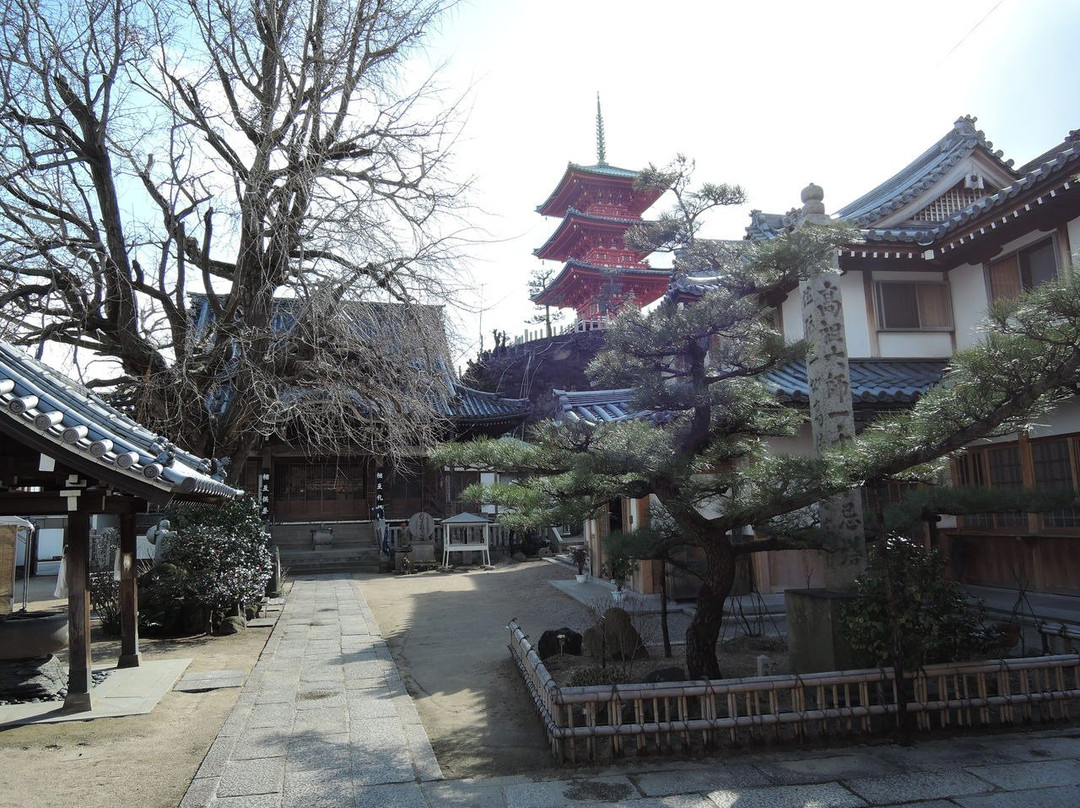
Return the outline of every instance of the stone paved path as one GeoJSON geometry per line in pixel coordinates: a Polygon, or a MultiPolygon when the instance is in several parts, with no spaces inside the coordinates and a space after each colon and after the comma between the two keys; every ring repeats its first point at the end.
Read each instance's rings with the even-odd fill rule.
{"type": "Polygon", "coordinates": [[[1059,727],[1029,732],[959,735],[903,747],[890,744],[788,747],[698,761],[648,761],[607,768],[549,770],[536,775],[444,781],[427,737],[357,583],[342,574],[296,580],[282,614],[235,707],[190,786],[180,808],[603,808],[866,808],[888,806],[911,808],[1080,808],[1080,728],[1059,727]]]}
{"type": "Polygon", "coordinates": [[[423,804],[418,784],[443,777],[427,736],[357,583],[346,575],[297,579],[277,624],[234,709],[207,754],[180,807],[211,806],[218,808],[342,808],[423,804]]]}

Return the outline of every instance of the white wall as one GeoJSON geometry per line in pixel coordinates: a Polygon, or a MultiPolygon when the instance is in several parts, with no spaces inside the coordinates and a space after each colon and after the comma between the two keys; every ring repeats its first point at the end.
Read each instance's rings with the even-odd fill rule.
{"type": "Polygon", "coordinates": [[[988,293],[984,270],[981,264],[966,264],[949,271],[957,349],[969,348],[981,338],[980,327],[986,316],[988,301],[988,293]]]}
{"type": "Polygon", "coordinates": [[[871,353],[868,316],[865,295],[863,272],[847,272],[840,279],[848,354],[849,357],[869,357],[871,353]]]}

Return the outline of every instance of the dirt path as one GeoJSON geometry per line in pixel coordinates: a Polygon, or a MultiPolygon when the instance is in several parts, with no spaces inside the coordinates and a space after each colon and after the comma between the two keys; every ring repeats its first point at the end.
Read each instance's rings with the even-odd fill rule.
{"type": "MultiPolygon", "coordinates": [[[[239,695],[239,687],[198,693],[169,691],[150,714],[100,720],[19,726],[0,731],[0,808],[56,808],[60,806],[92,808],[176,808],[239,695]]],[[[194,659],[187,672],[229,669],[251,671],[269,636],[270,628],[251,628],[232,636],[164,640],[142,639],[141,648],[144,660],[183,657],[194,659]]],[[[117,655],[116,642],[98,641],[91,646],[95,664],[117,655]]]]}
{"type": "Polygon", "coordinates": [[[360,584],[416,705],[445,775],[449,778],[504,775],[534,771],[553,766],[541,725],[508,652],[506,622],[515,616],[535,639],[545,629],[567,626],[581,632],[590,622],[584,605],[548,584],[549,580],[573,578],[573,572],[569,567],[541,562],[526,562],[484,571],[431,573],[409,576],[362,576],[360,584]]]}

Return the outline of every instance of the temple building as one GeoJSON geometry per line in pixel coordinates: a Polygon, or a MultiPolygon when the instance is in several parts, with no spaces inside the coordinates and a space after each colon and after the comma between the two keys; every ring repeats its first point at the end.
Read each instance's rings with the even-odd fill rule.
{"type": "Polygon", "coordinates": [[[544,216],[562,217],[558,227],[544,245],[533,252],[539,259],[563,262],[563,269],[531,300],[538,305],[574,309],[576,313],[575,331],[584,331],[602,327],[605,321],[629,301],[640,307],[655,301],[666,292],[670,278],[670,270],[650,268],[646,254],[626,246],[623,238],[629,229],[643,222],[642,215],[663,192],[658,189],[642,189],[635,187],[639,172],[607,165],[603,124],[598,99],[597,112],[597,163],[591,167],[570,163],[561,179],[546,201],[536,208],[544,216]]]}

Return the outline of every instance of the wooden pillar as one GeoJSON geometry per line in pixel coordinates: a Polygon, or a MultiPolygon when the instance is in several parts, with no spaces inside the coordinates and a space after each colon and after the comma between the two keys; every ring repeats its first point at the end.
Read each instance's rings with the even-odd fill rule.
{"type": "Polygon", "coordinates": [[[89,546],[90,518],[88,513],[73,511],[68,514],[66,542],[66,564],[68,596],[69,642],[68,692],[63,709],[71,711],[88,711],[92,708],[90,692],[92,665],[91,661],[90,630],[91,613],[89,583],[89,546]]]}
{"type": "Polygon", "coordinates": [[[121,653],[117,664],[118,668],[138,667],[140,663],[138,628],[138,600],[136,570],[137,558],[137,543],[134,514],[125,513],[120,516],[120,577],[121,637],[121,653]]]}

